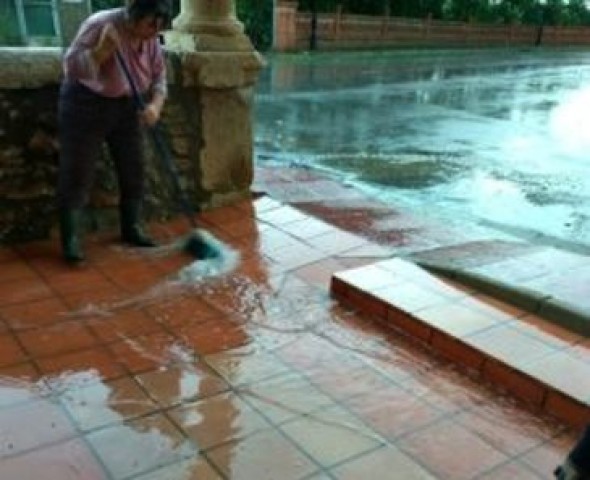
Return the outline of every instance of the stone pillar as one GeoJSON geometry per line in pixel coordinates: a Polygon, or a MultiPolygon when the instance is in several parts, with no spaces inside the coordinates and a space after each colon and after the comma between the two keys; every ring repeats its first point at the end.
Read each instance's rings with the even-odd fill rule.
{"type": "Polygon", "coordinates": [[[297,50],[297,16],[298,2],[292,1],[275,0],[274,12],[273,35],[273,50],[280,52],[285,52],[297,50]]]}
{"type": "Polygon", "coordinates": [[[243,26],[236,17],[234,0],[181,0],[181,13],[173,22],[173,29],[165,34],[166,48],[170,61],[174,63],[171,81],[173,88],[180,88],[191,92],[190,98],[199,103],[193,107],[200,114],[198,148],[190,160],[196,168],[198,190],[195,201],[205,208],[226,204],[249,195],[253,176],[253,142],[252,119],[253,90],[264,61],[243,31],[243,26]]]}

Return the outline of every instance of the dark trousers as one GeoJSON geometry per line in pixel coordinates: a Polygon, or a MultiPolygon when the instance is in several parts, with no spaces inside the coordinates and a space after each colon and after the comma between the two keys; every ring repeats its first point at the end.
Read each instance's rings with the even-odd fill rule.
{"type": "Polygon", "coordinates": [[[110,98],[101,96],[79,84],[65,83],[61,86],[58,113],[59,127],[60,157],[57,192],[57,200],[59,208],[74,209],[81,208],[87,201],[94,180],[96,164],[105,141],[115,165],[121,201],[142,199],[144,186],[144,163],[141,130],[137,110],[130,97],[110,98]]]}
{"type": "Polygon", "coordinates": [[[583,435],[578,442],[569,455],[571,461],[584,476],[583,478],[590,478],[590,425],[588,425],[583,435]]]}

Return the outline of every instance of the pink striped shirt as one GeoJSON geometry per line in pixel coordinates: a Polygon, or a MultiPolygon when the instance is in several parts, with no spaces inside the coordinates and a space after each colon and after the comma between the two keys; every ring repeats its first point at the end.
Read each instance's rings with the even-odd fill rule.
{"type": "Polygon", "coordinates": [[[131,96],[131,90],[123,71],[116,60],[115,56],[108,59],[100,66],[95,63],[90,53],[98,42],[103,27],[108,23],[112,23],[119,34],[120,42],[120,51],[140,92],[157,91],[167,95],[166,70],[162,49],[157,38],[142,41],[139,47],[133,47],[124,31],[126,13],[124,8],[99,11],[87,18],[82,24],[77,35],[68,49],[64,58],[64,72],[66,80],[80,83],[100,95],[110,97],[131,96]]]}

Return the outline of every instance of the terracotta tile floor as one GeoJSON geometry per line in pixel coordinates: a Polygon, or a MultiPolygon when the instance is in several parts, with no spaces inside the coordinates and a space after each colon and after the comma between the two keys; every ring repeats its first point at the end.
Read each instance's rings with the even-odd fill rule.
{"type": "MultiPolygon", "coordinates": [[[[242,254],[241,262],[232,273],[188,283],[178,282],[175,272],[194,261],[184,253],[149,254],[119,247],[111,234],[86,237],[88,263],[76,269],[60,262],[56,239],[0,250],[0,478],[4,480],[61,480],[316,479],[546,479],[574,442],[578,432],[483,382],[399,331],[381,328],[369,315],[336,303],[329,294],[332,273],[378,262],[390,253],[363,239],[266,197],[205,213],[202,225],[242,254]]],[[[420,290],[427,276],[396,282],[400,293],[388,289],[390,273],[370,266],[358,276],[387,298],[401,302],[411,311],[422,309],[441,330],[468,337],[474,344],[494,346],[498,358],[509,354],[519,344],[519,357],[548,377],[578,361],[588,362],[587,348],[576,343],[577,357],[563,357],[563,350],[539,337],[548,333],[522,330],[513,325],[515,314],[497,310],[493,300],[481,296],[476,306],[467,292],[442,283],[431,283],[432,297],[425,297],[420,290]],[[494,342],[494,330],[508,329],[514,341],[507,348],[494,342]],[[556,356],[549,369],[547,349],[556,356]],[[449,315],[460,320],[449,324],[449,315]]],[[[183,219],[163,225],[152,225],[152,231],[165,243],[187,229],[183,219]]],[[[553,337],[567,343],[567,336],[553,337]]]]}

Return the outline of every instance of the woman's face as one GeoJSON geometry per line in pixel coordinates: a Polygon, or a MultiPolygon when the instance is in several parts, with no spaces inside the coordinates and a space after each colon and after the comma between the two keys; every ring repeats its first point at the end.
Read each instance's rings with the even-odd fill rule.
{"type": "Polygon", "coordinates": [[[136,38],[142,40],[147,40],[156,36],[164,27],[164,22],[162,18],[151,15],[139,19],[131,23],[130,28],[131,35],[136,38]]]}

